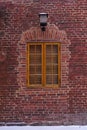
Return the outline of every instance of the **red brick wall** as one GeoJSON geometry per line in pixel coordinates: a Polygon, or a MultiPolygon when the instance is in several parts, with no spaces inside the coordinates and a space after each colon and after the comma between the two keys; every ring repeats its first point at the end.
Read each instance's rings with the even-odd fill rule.
{"type": "Polygon", "coordinates": [[[87,4],[86,0],[47,0],[5,0],[7,1],[1,0],[0,3],[0,125],[11,124],[21,124],[23,123],[41,125],[43,124],[48,125],[75,124],[87,124],[87,91],[87,17],[87,4]],[[56,89],[51,88],[31,89],[27,87],[26,82],[26,44],[31,41],[47,41],[45,42],[52,41],[61,42],[61,87],[56,89]],[[49,23],[47,27],[46,32],[42,33],[39,26],[39,19],[38,14],[41,12],[46,12],[49,14],[48,21],[49,23]]]}

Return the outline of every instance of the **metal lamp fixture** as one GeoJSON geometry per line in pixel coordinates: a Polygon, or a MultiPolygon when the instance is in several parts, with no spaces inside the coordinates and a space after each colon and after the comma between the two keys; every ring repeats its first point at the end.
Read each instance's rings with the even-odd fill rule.
{"type": "Polygon", "coordinates": [[[44,31],[46,30],[47,23],[48,15],[47,13],[41,13],[39,14],[40,22],[41,30],[44,31]]]}

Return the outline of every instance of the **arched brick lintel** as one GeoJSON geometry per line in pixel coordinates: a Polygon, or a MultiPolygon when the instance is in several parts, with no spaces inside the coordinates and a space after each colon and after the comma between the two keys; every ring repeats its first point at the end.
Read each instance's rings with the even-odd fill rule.
{"type": "Polygon", "coordinates": [[[53,24],[48,24],[47,28],[46,26],[46,31],[42,31],[40,27],[32,27],[28,30],[23,33],[21,38],[21,42],[27,42],[25,43],[32,41],[50,41],[48,42],[52,41],[50,42],[54,41],[61,42],[61,43],[65,43],[69,44],[70,43],[68,39],[67,38],[66,32],[64,31],[59,30],[59,28],[53,24]]]}

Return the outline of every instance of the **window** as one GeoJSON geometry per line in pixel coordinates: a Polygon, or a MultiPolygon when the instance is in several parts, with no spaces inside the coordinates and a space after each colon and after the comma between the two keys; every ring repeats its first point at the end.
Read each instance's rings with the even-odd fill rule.
{"type": "Polygon", "coordinates": [[[52,87],[60,86],[60,43],[28,43],[27,46],[27,58],[28,56],[27,60],[28,58],[27,67],[27,78],[28,86],[37,87],[41,86],[45,87],[46,86],[50,87],[54,86],[52,87]]]}

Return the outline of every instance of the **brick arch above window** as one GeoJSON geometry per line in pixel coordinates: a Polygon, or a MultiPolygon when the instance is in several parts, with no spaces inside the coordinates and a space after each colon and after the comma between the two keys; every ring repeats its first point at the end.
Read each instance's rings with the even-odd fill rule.
{"type": "Polygon", "coordinates": [[[62,30],[59,30],[59,28],[53,24],[48,24],[47,28],[46,26],[46,31],[42,31],[39,27],[32,27],[28,30],[27,30],[24,32],[23,33],[21,38],[21,42],[37,41],[50,41],[48,42],[52,41],[50,42],[54,41],[61,42],[61,43],[65,43],[69,44],[70,42],[67,38],[66,32],[62,30]]]}
{"type": "Polygon", "coordinates": [[[69,71],[69,62],[70,56],[69,45],[71,44],[69,40],[67,38],[66,32],[61,30],[59,30],[59,28],[53,24],[48,24],[47,28],[46,26],[46,31],[42,32],[40,28],[41,27],[32,27],[28,30],[26,30],[26,31],[22,33],[21,39],[18,45],[19,54],[20,54],[18,58],[18,60],[19,64],[17,69],[18,71],[18,82],[19,86],[23,87],[22,88],[26,86],[26,69],[27,71],[26,66],[27,68],[26,63],[27,59],[26,57],[26,53],[27,43],[32,42],[56,42],[61,43],[61,87],[68,87],[69,83],[68,79],[69,71]]]}

